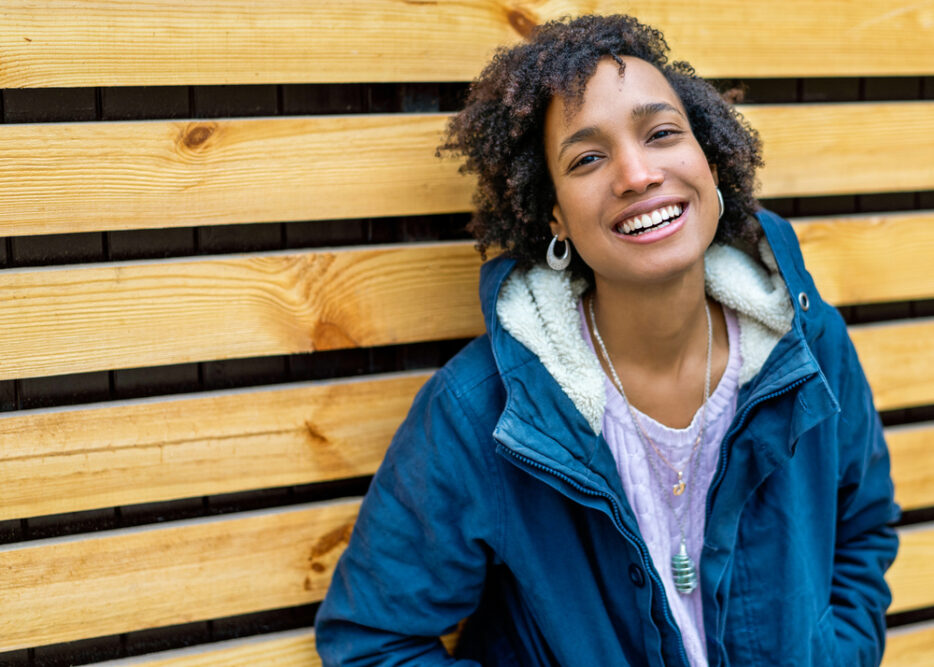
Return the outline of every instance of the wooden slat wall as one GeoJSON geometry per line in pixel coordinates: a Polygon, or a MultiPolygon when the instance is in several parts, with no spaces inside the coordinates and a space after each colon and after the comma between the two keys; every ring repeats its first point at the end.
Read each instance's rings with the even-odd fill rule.
{"type": "MultiPolygon", "coordinates": [[[[473,180],[457,174],[457,162],[433,157],[448,115],[442,114],[413,114],[402,117],[371,115],[166,122],[162,121],[64,124],[28,124],[6,127],[0,138],[0,234],[16,235],[256,222],[433,214],[469,210],[473,180]]],[[[934,179],[934,102],[820,105],[759,105],[740,108],[764,138],[766,166],[761,176],[763,197],[909,191],[928,188],[934,179]],[[892,132],[892,127],[911,128],[911,132],[892,132]]]]}
{"type": "Polygon", "coordinates": [[[856,3],[754,0],[740,4],[729,0],[707,0],[702,7],[681,0],[622,2],[607,0],[550,0],[518,3],[475,0],[429,3],[388,0],[287,0],[258,4],[243,0],[151,0],[131,5],[115,0],[76,4],[67,0],[6,0],[0,19],[0,83],[2,87],[385,81],[452,81],[473,79],[498,44],[516,42],[537,23],[567,14],[628,12],[663,30],[677,57],[689,60],[707,77],[860,76],[928,74],[930,70],[930,8],[925,2],[866,0],[856,3]]]}
{"type": "MultiPolygon", "coordinates": [[[[825,298],[858,323],[867,311],[883,322],[850,326],[880,408],[904,424],[887,428],[898,500],[907,511],[934,509],[934,427],[929,406],[934,405],[934,274],[927,268],[934,246],[934,176],[934,100],[934,55],[934,26],[926,3],[833,3],[708,0],[701,8],[676,0],[647,3],[537,1],[525,3],[277,0],[259,5],[241,0],[11,1],[0,10],[0,88],[234,84],[370,84],[457,81],[472,79],[496,44],[518,41],[536,21],[583,10],[632,12],[661,28],[681,56],[710,77],[927,76],[908,101],[802,105],[813,80],[798,80],[798,103],[741,108],[765,140],[764,198],[818,197],[834,216],[794,220],[807,262],[825,298]]],[[[203,362],[336,350],[339,359],[381,347],[469,337],[481,331],[476,294],[477,259],[468,242],[420,242],[400,244],[0,270],[0,402],[6,388],[67,387],[71,373],[109,373],[111,386],[122,369],[203,362]]],[[[324,240],[338,221],[467,212],[472,181],[433,156],[447,113],[408,113],[273,117],[274,102],[263,117],[0,125],[0,260],[17,262],[18,243],[42,243],[35,235],[156,230],[198,233],[230,224],[314,221],[324,240]]],[[[111,508],[311,484],[324,497],[341,498],[344,480],[370,476],[427,370],[7,413],[0,417],[0,533],[111,508]]],[[[320,599],[351,528],[358,500],[353,498],[41,540],[17,539],[0,548],[0,590],[0,663],[29,667],[45,663],[45,645],[304,605],[320,599]]],[[[130,659],[128,665],[315,664],[313,630],[130,659]]],[[[889,577],[896,611],[911,619],[934,616],[934,525],[901,527],[903,549],[889,577]]],[[[885,665],[915,665],[934,648],[931,629],[895,629],[885,665]]],[[[788,200],[786,213],[813,214],[812,199],[788,200]]],[[[859,99],[870,99],[871,79],[859,84],[859,99]]],[[[189,89],[190,100],[222,91],[189,89]]],[[[73,664],[66,643],[56,659],[73,664]]]]}

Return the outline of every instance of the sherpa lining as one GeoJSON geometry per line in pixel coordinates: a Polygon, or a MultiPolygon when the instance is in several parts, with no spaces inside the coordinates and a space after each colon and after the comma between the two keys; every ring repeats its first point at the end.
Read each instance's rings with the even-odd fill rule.
{"type": "MultiPolygon", "coordinates": [[[[604,373],[596,356],[581,335],[577,303],[588,285],[583,281],[571,281],[568,272],[557,272],[539,265],[526,271],[513,271],[501,288],[496,308],[498,318],[507,331],[535,354],[595,431],[600,434],[605,406],[604,373]]],[[[742,363],[739,379],[740,387],[756,375],[779,340],[790,330],[794,312],[788,291],[767,241],[763,238],[758,245],[762,265],[737,248],[719,244],[711,246],[705,254],[705,283],[707,294],[735,311],[739,322],[742,363]]]]}

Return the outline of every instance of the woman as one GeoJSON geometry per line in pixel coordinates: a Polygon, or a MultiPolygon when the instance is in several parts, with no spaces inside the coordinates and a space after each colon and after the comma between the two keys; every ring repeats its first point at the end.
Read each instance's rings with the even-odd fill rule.
{"type": "Polygon", "coordinates": [[[471,89],[466,108],[452,120],[444,149],[466,155],[466,169],[478,174],[477,210],[471,225],[481,251],[496,244],[506,252],[483,266],[480,289],[488,333],[467,346],[421,390],[374,480],[316,623],[317,646],[326,664],[445,664],[454,662],[436,639],[467,617],[455,655],[464,665],[868,665],[880,662],[889,593],[883,578],[898,544],[888,524],[897,517],[885,444],[869,390],[839,314],[821,300],[807,272],[789,223],[758,207],[751,191],[760,157],[757,136],[724,100],[685,63],[668,64],[662,35],[627,16],[581,18],[541,26],[528,43],[499,52],[471,89]]]}

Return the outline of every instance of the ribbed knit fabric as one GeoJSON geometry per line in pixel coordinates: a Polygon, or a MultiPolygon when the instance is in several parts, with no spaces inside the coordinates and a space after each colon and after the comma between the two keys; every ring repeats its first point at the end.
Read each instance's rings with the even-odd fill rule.
{"type": "MultiPolygon", "coordinates": [[[[696,412],[690,425],[684,429],[669,428],[638,411],[637,416],[646,433],[677,469],[683,470],[687,488],[685,493],[677,497],[671,491],[677,477],[650,447],[647,452],[625,403],[609,376],[604,379],[607,402],[603,420],[603,433],[614,457],[627,498],[634,511],[640,531],[662,580],[675,620],[681,631],[688,658],[694,667],[707,665],[700,586],[688,595],[681,595],[675,590],[670,564],[671,556],[677,552],[680,542],[679,522],[667,503],[668,498],[678,518],[687,510],[683,520],[688,554],[699,568],[704,529],[706,496],[717,465],[720,443],[736,412],[739,373],[741,365],[738,322],[735,314],[724,306],[729,346],[729,357],[726,370],[708,399],[704,440],[697,454],[699,458],[696,478],[692,478],[687,463],[701,424],[701,409],[696,412]],[[655,467],[662,478],[662,485],[657,482],[646,456],[654,457],[655,467]]],[[[581,333],[593,350],[593,345],[583,306],[579,301],[581,333]]]]}

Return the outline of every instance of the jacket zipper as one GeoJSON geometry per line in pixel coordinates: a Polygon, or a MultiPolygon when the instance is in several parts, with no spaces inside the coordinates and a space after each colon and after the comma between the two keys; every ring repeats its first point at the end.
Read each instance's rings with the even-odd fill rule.
{"type": "Polygon", "coordinates": [[[709,522],[713,498],[722,480],[725,469],[727,454],[729,449],[727,445],[744,424],[751,409],[763,402],[772,399],[790,391],[808,380],[811,376],[805,376],[782,388],[760,397],[746,405],[739,419],[723,439],[717,469],[709,489],[705,511],[705,528],[709,522]]]}
{"type": "MultiPolygon", "coordinates": [[[[623,525],[618,505],[615,499],[609,494],[584,487],[569,477],[552,468],[543,465],[516,452],[505,445],[501,448],[514,458],[527,465],[554,476],[580,493],[594,497],[603,498],[608,501],[613,511],[613,519],[616,526],[626,539],[636,546],[643,558],[643,567],[662,592],[663,609],[666,620],[670,622],[673,627],[678,628],[672,616],[667,598],[664,594],[664,586],[653,566],[645,567],[646,563],[651,564],[651,559],[644,544],[623,525]]],[[[685,665],[690,664],[681,638],[678,648],[681,657],[685,665]]]]}

